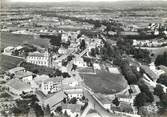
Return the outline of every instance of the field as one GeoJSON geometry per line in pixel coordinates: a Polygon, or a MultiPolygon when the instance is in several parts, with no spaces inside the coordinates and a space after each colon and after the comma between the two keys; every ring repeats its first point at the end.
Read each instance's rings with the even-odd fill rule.
{"type": "Polygon", "coordinates": [[[123,90],[127,87],[127,82],[121,74],[112,74],[108,72],[104,71],[97,71],[96,74],[81,74],[82,78],[83,78],[86,85],[90,88],[96,93],[108,94],[112,94],[117,93],[123,90]]]}
{"type": "Polygon", "coordinates": [[[1,50],[6,47],[9,46],[16,46],[26,43],[35,44],[40,46],[45,47],[47,48],[49,45],[49,39],[43,39],[39,38],[35,39],[32,35],[26,35],[18,34],[14,34],[7,32],[1,32],[1,36],[0,43],[1,43],[0,48],[1,50]]]}
{"type": "Polygon", "coordinates": [[[18,63],[19,64],[22,60],[23,62],[23,59],[9,56],[5,55],[0,55],[0,73],[10,69],[16,67],[18,63]]]}

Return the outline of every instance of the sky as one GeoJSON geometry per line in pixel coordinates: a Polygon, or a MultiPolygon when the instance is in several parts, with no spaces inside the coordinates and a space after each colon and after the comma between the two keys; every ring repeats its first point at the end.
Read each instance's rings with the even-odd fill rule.
{"type": "MultiPolygon", "coordinates": [[[[87,2],[104,2],[102,1],[106,2],[110,2],[123,1],[128,1],[126,0],[8,0],[11,2],[67,2],[74,1],[87,2]]],[[[167,0],[141,0],[144,1],[167,1],[167,0]]],[[[135,0],[127,0],[130,1],[137,1],[135,0]]]]}

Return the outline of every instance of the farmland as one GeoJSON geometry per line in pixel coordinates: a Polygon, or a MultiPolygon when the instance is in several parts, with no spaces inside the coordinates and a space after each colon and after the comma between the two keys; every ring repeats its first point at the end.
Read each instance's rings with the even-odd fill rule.
{"type": "Polygon", "coordinates": [[[1,32],[1,37],[0,42],[1,44],[0,48],[1,50],[6,47],[9,46],[17,46],[22,44],[27,43],[35,44],[40,46],[45,47],[47,48],[49,44],[49,39],[43,39],[39,38],[35,39],[34,37],[30,35],[14,34],[7,32],[1,32]]]}

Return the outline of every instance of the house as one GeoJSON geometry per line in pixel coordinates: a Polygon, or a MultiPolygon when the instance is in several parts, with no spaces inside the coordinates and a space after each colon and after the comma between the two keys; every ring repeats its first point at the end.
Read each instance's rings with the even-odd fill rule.
{"type": "Polygon", "coordinates": [[[25,82],[30,84],[31,80],[32,82],[33,76],[34,74],[32,72],[24,70],[26,69],[22,67],[18,67],[8,70],[8,72],[6,73],[12,74],[15,76],[13,77],[21,80],[25,82]]]}
{"type": "Polygon", "coordinates": [[[74,64],[78,66],[76,67],[87,67],[87,65],[85,61],[84,62],[83,58],[79,57],[74,59],[74,64]]]}
{"type": "Polygon", "coordinates": [[[16,74],[18,72],[24,72],[25,70],[25,68],[21,67],[15,67],[15,68],[8,70],[7,73],[12,74],[16,74]]]}
{"type": "Polygon", "coordinates": [[[14,77],[20,79],[25,82],[30,84],[33,79],[33,73],[29,71],[21,71],[16,73],[15,73],[14,77]]]}
{"type": "Polygon", "coordinates": [[[65,92],[70,100],[71,99],[74,97],[80,99],[83,97],[83,89],[69,89],[65,90],[65,92]]]}
{"type": "Polygon", "coordinates": [[[101,68],[99,64],[97,63],[93,63],[93,68],[99,70],[101,70],[101,68]]]}
{"type": "Polygon", "coordinates": [[[53,93],[61,90],[61,85],[62,77],[50,78],[48,78],[50,77],[46,75],[43,75],[39,76],[35,78],[34,79],[35,83],[38,85],[38,89],[40,90],[46,95],[50,93],[53,93]]]}
{"type": "Polygon", "coordinates": [[[5,48],[3,54],[8,55],[12,55],[12,52],[16,49],[14,47],[10,46],[9,46],[5,48]]]}
{"type": "Polygon", "coordinates": [[[139,86],[137,85],[130,85],[131,95],[134,96],[138,95],[141,91],[140,90],[139,86]]]}
{"type": "Polygon", "coordinates": [[[161,65],[157,67],[161,68],[160,69],[166,73],[167,73],[167,67],[163,65],[161,65]]]}
{"type": "Polygon", "coordinates": [[[37,51],[35,52],[30,52],[27,57],[26,59],[26,63],[27,62],[38,65],[43,66],[45,66],[50,67],[51,65],[51,58],[50,54],[46,51],[43,53],[41,53],[37,51]]]}
{"type": "Polygon", "coordinates": [[[65,43],[66,42],[68,41],[69,37],[69,35],[65,33],[64,32],[61,36],[61,41],[65,43]]]}
{"type": "Polygon", "coordinates": [[[6,83],[6,85],[9,89],[9,91],[16,95],[19,95],[23,93],[23,92],[28,93],[32,91],[30,85],[18,79],[13,79],[9,81],[6,83]]]}
{"type": "Polygon", "coordinates": [[[116,67],[110,66],[112,67],[108,67],[108,69],[111,73],[116,74],[120,74],[120,72],[118,68],[116,67]]]}
{"type": "Polygon", "coordinates": [[[148,66],[144,65],[143,66],[142,64],[141,69],[144,70],[145,74],[153,81],[155,81],[159,78],[158,75],[153,72],[148,66]]]}
{"type": "Polygon", "coordinates": [[[77,104],[62,104],[62,112],[67,114],[71,117],[77,117],[78,116],[79,117],[81,113],[81,105],[77,104]]]}
{"type": "Polygon", "coordinates": [[[74,87],[78,85],[78,81],[73,77],[69,78],[66,78],[62,80],[62,84],[65,85],[67,85],[71,87],[74,87]]]}
{"type": "Polygon", "coordinates": [[[62,47],[60,47],[58,51],[59,54],[66,54],[68,52],[66,48],[62,47]]]}
{"type": "Polygon", "coordinates": [[[46,107],[48,104],[50,108],[51,110],[51,111],[56,109],[56,107],[61,105],[61,103],[66,96],[63,91],[60,91],[50,95],[46,95],[44,94],[40,91],[36,91],[37,98],[38,98],[40,102],[39,102],[42,106],[46,107]]]}
{"type": "Polygon", "coordinates": [[[157,69],[155,65],[153,64],[155,63],[151,63],[150,65],[150,69],[159,77],[160,75],[165,73],[166,72],[160,69],[157,69]]]}

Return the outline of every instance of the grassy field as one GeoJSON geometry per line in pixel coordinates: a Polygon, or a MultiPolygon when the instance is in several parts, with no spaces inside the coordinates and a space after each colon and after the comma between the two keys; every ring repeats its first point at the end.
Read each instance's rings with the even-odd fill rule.
{"type": "Polygon", "coordinates": [[[26,43],[35,44],[40,46],[45,47],[47,48],[49,45],[49,39],[43,39],[39,38],[35,39],[32,35],[26,35],[18,34],[14,34],[7,32],[1,32],[0,45],[0,49],[2,49],[8,46],[16,46],[26,43]]]}
{"type": "Polygon", "coordinates": [[[81,75],[84,80],[85,84],[89,87],[96,93],[108,94],[112,94],[117,93],[121,91],[127,87],[127,82],[121,74],[112,74],[108,72],[104,71],[97,71],[97,73],[95,74],[81,74],[81,75]]]}
{"type": "Polygon", "coordinates": [[[17,64],[19,64],[22,60],[23,62],[23,59],[9,56],[5,55],[0,55],[0,73],[13,68],[17,66],[17,64]]]}

